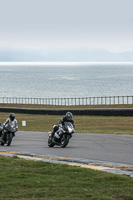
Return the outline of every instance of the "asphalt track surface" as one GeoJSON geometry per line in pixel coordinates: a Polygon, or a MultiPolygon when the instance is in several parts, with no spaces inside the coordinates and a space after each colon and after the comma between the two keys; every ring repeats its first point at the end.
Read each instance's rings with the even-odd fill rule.
{"type": "Polygon", "coordinates": [[[62,148],[58,146],[54,146],[53,148],[48,147],[47,143],[48,139],[48,134],[44,132],[20,132],[18,131],[12,141],[11,146],[7,147],[8,146],[0,146],[0,152],[20,152],[26,154],[32,154],[44,156],[59,157],[83,160],[88,160],[92,162],[105,162],[120,163],[129,165],[133,165],[133,135],[121,135],[99,134],[85,134],[75,133],[71,139],[67,147],[66,148],[62,148]]]}

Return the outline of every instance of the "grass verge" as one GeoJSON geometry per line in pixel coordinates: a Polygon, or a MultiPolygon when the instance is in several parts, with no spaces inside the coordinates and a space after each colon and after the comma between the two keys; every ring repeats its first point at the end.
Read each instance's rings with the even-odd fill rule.
{"type": "MultiPolygon", "coordinates": [[[[133,117],[114,117],[110,116],[106,117],[102,116],[74,116],[75,123],[76,127],[76,132],[79,133],[95,133],[114,134],[133,134],[133,117]]],[[[16,119],[18,120],[19,130],[20,131],[32,131],[47,132],[52,130],[53,125],[58,123],[58,122],[62,116],[57,115],[38,115],[24,114],[20,114],[16,113],[16,119]],[[26,121],[26,127],[22,126],[22,121],[26,121]]],[[[1,111],[0,116],[0,121],[3,123],[8,116],[8,113],[2,113],[1,111]]]]}
{"type": "MultiPolygon", "coordinates": [[[[131,117],[118,117],[106,116],[108,117],[100,116],[74,116],[75,123],[76,127],[76,132],[83,133],[95,133],[116,134],[133,134],[133,118],[131,117]]],[[[18,121],[19,129],[21,131],[32,131],[47,132],[51,130],[52,130],[53,125],[58,123],[59,119],[64,116],[43,115],[39,115],[21,114],[16,114],[16,117],[18,121]],[[26,127],[22,127],[22,121],[26,121],[27,125],[26,127]]],[[[102,105],[74,106],[60,106],[40,105],[33,105],[27,104],[25,105],[21,104],[0,104],[0,107],[15,107],[22,108],[49,109],[77,109],[98,108],[133,108],[133,105],[102,105]]],[[[8,113],[2,113],[1,111],[0,116],[0,121],[3,123],[8,116],[8,113]]]]}
{"type": "Polygon", "coordinates": [[[96,170],[86,169],[60,164],[30,161],[18,158],[15,156],[11,158],[2,156],[0,156],[0,200],[11,200],[15,199],[24,200],[28,199],[45,200],[49,199],[50,200],[71,200],[75,199],[79,200],[83,199],[96,200],[133,200],[133,192],[132,188],[133,184],[133,179],[130,177],[102,172],[94,171],[96,170]]]}

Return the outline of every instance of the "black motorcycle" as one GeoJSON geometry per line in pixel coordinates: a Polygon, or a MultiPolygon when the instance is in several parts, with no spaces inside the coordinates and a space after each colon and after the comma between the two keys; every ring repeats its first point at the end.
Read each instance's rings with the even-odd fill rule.
{"type": "Polygon", "coordinates": [[[51,133],[53,132],[49,132],[48,135],[49,136],[48,139],[48,146],[50,147],[54,147],[56,145],[61,146],[59,147],[65,148],[68,144],[71,137],[75,130],[73,126],[70,122],[65,122],[64,126],[62,127],[59,126],[58,130],[53,134],[51,133]]]}
{"type": "Polygon", "coordinates": [[[12,127],[10,123],[9,123],[5,126],[3,126],[3,131],[2,129],[1,137],[4,133],[4,139],[3,136],[1,141],[0,139],[0,143],[2,147],[5,143],[7,146],[10,146],[11,143],[14,136],[15,136],[15,132],[17,131],[16,128],[12,127]]]}

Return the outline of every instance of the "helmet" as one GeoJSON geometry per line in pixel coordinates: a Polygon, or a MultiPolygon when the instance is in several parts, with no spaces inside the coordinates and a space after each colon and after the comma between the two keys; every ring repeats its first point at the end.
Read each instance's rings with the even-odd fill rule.
{"type": "Polygon", "coordinates": [[[67,112],[65,117],[66,117],[67,120],[72,120],[73,115],[72,114],[71,112],[67,112]]]}
{"type": "Polygon", "coordinates": [[[14,113],[11,113],[10,112],[9,117],[12,122],[15,118],[15,114],[14,113]]]}

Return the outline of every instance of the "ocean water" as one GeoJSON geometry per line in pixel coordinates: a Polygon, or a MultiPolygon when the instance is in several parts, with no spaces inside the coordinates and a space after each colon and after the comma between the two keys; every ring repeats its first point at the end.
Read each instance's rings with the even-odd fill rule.
{"type": "Polygon", "coordinates": [[[91,97],[114,96],[133,96],[133,64],[95,64],[65,65],[45,65],[39,65],[0,65],[0,97],[16,97],[39,98],[60,98],[83,97],[91,97]]]}

